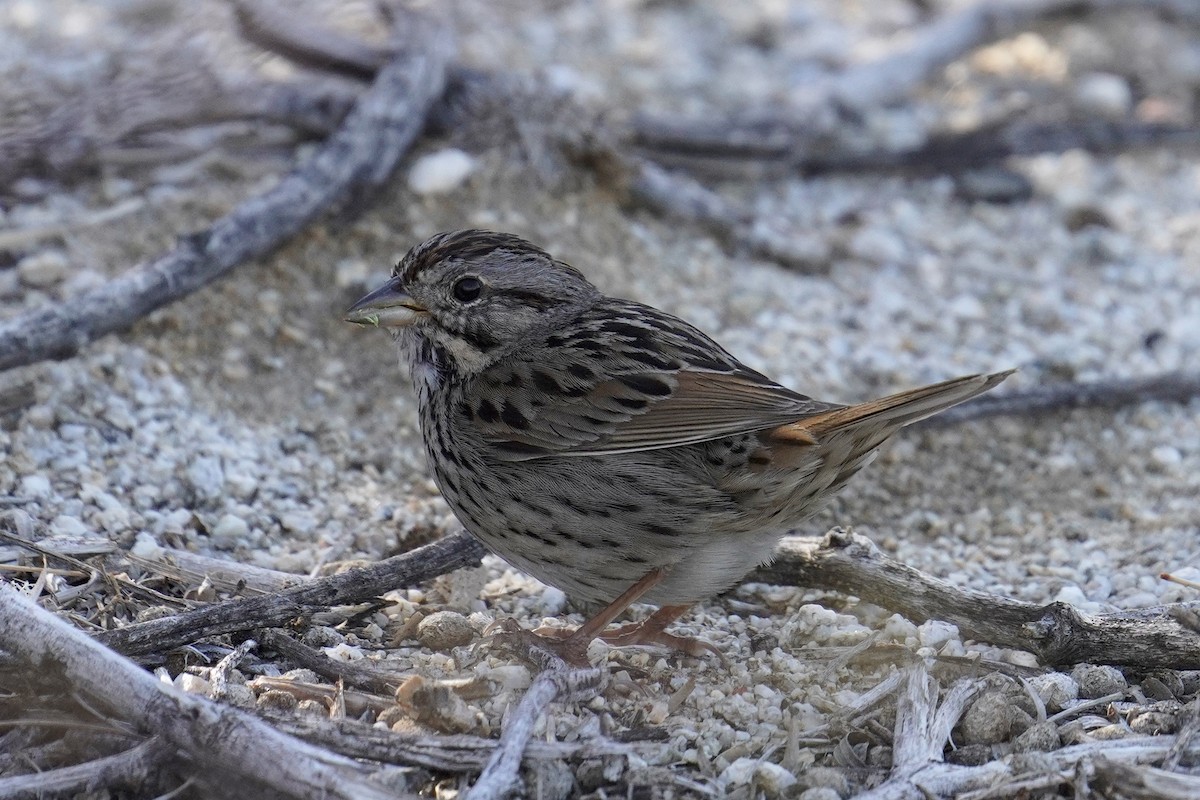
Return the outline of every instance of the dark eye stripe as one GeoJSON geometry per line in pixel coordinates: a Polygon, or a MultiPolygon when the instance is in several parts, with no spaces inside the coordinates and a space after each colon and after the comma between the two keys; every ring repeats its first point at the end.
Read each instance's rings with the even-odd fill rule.
{"type": "Polygon", "coordinates": [[[516,300],[521,304],[535,308],[538,310],[544,310],[554,305],[554,301],[549,298],[536,292],[526,290],[508,289],[497,291],[497,293],[516,300]]]}

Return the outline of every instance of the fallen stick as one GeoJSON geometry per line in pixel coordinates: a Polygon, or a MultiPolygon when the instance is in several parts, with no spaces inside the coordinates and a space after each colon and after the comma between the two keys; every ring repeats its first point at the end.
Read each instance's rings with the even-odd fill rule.
{"type": "Polygon", "coordinates": [[[187,611],[177,615],[139,623],[97,634],[96,640],[124,655],[137,655],[170,650],[209,636],[264,628],[279,627],[332,606],[357,603],[372,599],[391,590],[432,578],[462,567],[476,565],[486,550],[466,533],[459,533],[369,566],[351,569],[336,575],[310,581],[275,594],[235,599],[187,611]]]}
{"type": "Polygon", "coordinates": [[[442,91],[451,47],[445,30],[415,23],[407,38],[420,43],[420,48],[401,53],[378,73],[372,87],[364,93],[340,127],[314,154],[262,195],[247,200],[204,231],[182,237],[173,250],[67,302],[55,302],[0,323],[0,370],[74,355],[81,347],[108,333],[125,330],[149,312],[209,284],[242,263],[269,254],[326,211],[353,196],[383,184],[424,127],[427,113],[442,91]]]}
{"type": "Polygon", "coordinates": [[[395,798],[393,794],[366,780],[372,769],[350,759],[330,753],[279,732],[266,723],[240,710],[174,689],[64,621],[42,609],[7,584],[0,584],[0,647],[25,670],[60,678],[62,691],[79,695],[108,715],[125,720],[169,747],[170,760],[179,762],[180,771],[211,787],[217,794],[247,796],[251,787],[259,787],[294,798],[395,798]]]}
{"type": "Polygon", "coordinates": [[[778,547],[774,562],[755,571],[746,579],[776,584],[836,590],[900,614],[917,623],[934,618],[955,624],[963,637],[1034,653],[1041,663],[1058,666],[1085,663],[1118,665],[1140,669],[1200,669],[1200,634],[1175,620],[1174,609],[1200,607],[1200,602],[1104,614],[1085,614],[1062,601],[1039,605],[953,585],[889,558],[865,537],[836,528],[821,538],[788,537],[778,547]]]}
{"type": "Polygon", "coordinates": [[[1116,409],[1153,401],[1186,403],[1200,396],[1200,373],[1174,372],[1140,378],[1111,378],[1088,382],[1059,384],[981,397],[920,422],[915,427],[943,427],[995,416],[1030,416],[1086,408],[1116,409]]]}
{"type": "Polygon", "coordinates": [[[529,654],[539,661],[542,668],[507,721],[496,748],[477,780],[466,794],[466,800],[498,800],[516,792],[519,781],[518,771],[538,720],[553,701],[568,702],[589,699],[597,693],[602,685],[604,674],[600,668],[572,668],[559,658],[534,646],[528,648],[529,654]]]}

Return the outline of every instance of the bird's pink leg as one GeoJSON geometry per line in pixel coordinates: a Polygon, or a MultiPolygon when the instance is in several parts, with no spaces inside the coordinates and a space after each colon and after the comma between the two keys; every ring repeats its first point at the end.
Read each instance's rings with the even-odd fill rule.
{"type": "Polygon", "coordinates": [[[679,636],[665,632],[666,627],[690,610],[690,605],[663,606],[643,621],[622,626],[613,631],[601,634],[600,638],[614,647],[621,647],[639,645],[659,645],[697,658],[709,653],[715,655],[724,664],[724,656],[718,648],[710,643],[698,638],[679,636]]]}

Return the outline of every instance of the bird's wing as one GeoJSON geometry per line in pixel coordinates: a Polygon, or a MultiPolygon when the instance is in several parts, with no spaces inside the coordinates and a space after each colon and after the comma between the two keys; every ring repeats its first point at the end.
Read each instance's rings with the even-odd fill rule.
{"type": "Polygon", "coordinates": [[[588,311],[567,331],[553,334],[487,370],[474,387],[475,405],[464,410],[497,456],[523,461],[550,455],[577,456],[624,453],[686,445],[780,426],[835,407],[790,391],[737,361],[702,332],[663,312],[626,301],[606,300],[604,306],[588,311]]]}

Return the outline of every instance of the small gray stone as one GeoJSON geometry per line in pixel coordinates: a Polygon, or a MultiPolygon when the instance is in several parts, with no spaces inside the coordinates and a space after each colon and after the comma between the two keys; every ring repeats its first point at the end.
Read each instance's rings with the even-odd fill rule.
{"type": "Polygon", "coordinates": [[[847,797],[851,793],[849,780],[843,771],[834,767],[814,766],[803,771],[798,777],[799,784],[809,790],[824,789],[832,791],[839,797],[847,797]]]}
{"type": "Polygon", "coordinates": [[[461,186],[476,167],[476,160],[466,153],[455,148],[449,148],[419,157],[408,172],[408,187],[418,195],[431,195],[448,193],[461,186]]]}
{"type": "Polygon", "coordinates": [[[1061,747],[1061,741],[1056,723],[1047,721],[1035,723],[1013,740],[1013,748],[1015,752],[1048,752],[1061,747]]]}
{"type": "Polygon", "coordinates": [[[1064,673],[1054,672],[1029,678],[1027,682],[1045,705],[1049,712],[1056,713],[1066,708],[1077,700],[1079,693],[1079,686],[1070,676],[1064,673]]]}
{"type": "Polygon", "coordinates": [[[982,744],[989,745],[1007,741],[1028,728],[1032,723],[1032,719],[1028,713],[1015,704],[1010,692],[1003,690],[986,691],[968,709],[958,727],[961,742],[965,744],[982,744]]]}
{"type": "Polygon", "coordinates": [[[1109,73],[1096,72],[1081,76],[1076,82],[1075,95],[1076,102],[1084,109],[1098,115],[1119,119],[1128,115],[1133,105],[1133,92],[1128,82],[1121,76],[1109,73]]]}
{"type": "Polygon", "coordinates": [[[48,478],[43,475],[35,475],[27,475],[21,479],[19,490],[20,495],[38,500],[47,498],[51,495],[52,487],[48,478]]]}
{"type": "Polygon", "coordinates": [[[345,642],[344,636],[332,628],[325,626],[315,626],[310,628],[302,635],[302,642],[314,648],[331,647],[345,642]]]}
{"type": "Polygon", "coordinates": [[[1170,734],[1175,732],[1178,724],[1177,715],[1169,712],[1154,711],[1139,714],[1128,722],[1132,732],[1149,736],[1155,736],[1163,734],[1170,734]]]}
{"type": "Polygon", "coordinates": [[[66,255],[59,251],[44,251],[29,255],[19,261],[17,265],[17,272],[22,283],[28,286],[36,288],[48,288],[61,282],[70,273],[70,263],[66,255]]]}
{"type": "Polygon", "coordinates": [[[964,171],[955,178],[955,191],[960,198],[969,202],[979,202],[1001,204],[1024,202],[1030,199],[1034,192],[1033,184],[1022,174],[1000,167],[983,167],[964,171]]]}
{"type": "Polygon", "coordinates": [[[269,690],[258,696],[256,703],[260,710],[279,712],[291,712],[298,708],[299,702],[295,696],[287,692],[273,690],[269,690]]]}
{"type": "Polygon", "coordinates": [[[252,690],[247,686],[243,684],[231,684],[225,686],[219,698],[219,699],[228,704],[237,707],[251,709],[256,706],[257,700],[252,690]]]}
{"type": "Polygon", "coordinates": [[[214,500],[220,497],[224,482],[224,474],[220,459],[212,456],[202,456],[194,460],[187,468],[187,480],[198,497],[203,500],[214,500]]]}
{"type": "Polygon", "coordinates": [[[1111,694],[1124,692],[1128,688],[1127,683],[1122,673],[1114,667],[1105,665],[1080,664],[1074,668],[1071,676],[1079,688],[1079,696],[1086,699],[1095,699],[1111,694]]]}
{"type": "Polygon", "coordinates": [[[476,634],[466,617],[454,611],[441,611],[433,613],[421,620],[417,628],[417,638],[425,646],[431,649],[444,652],[470,643],[476,634]]]}
{"type": "Polygon", "coordinates": [[[799,795],[799,800],[841,800],[841,796],[834,789],[827,787],[815,787],[806,790],[799,795]]]}
{"type": "Polygon", "coordinates": [[[249,526],[245,520],[233,514],[224,514],[212,528],[209,533],[214,545],[224,549],[234,547],[249,534],[249,526]]]}
{"type": "Polygon", "coordinates": [[[73,516],[63,514],[55,517],[50,524],[50,529],[53,534],[60,536],[81,536],[87,533],[88,529],[81,520],[73,516]]]}

